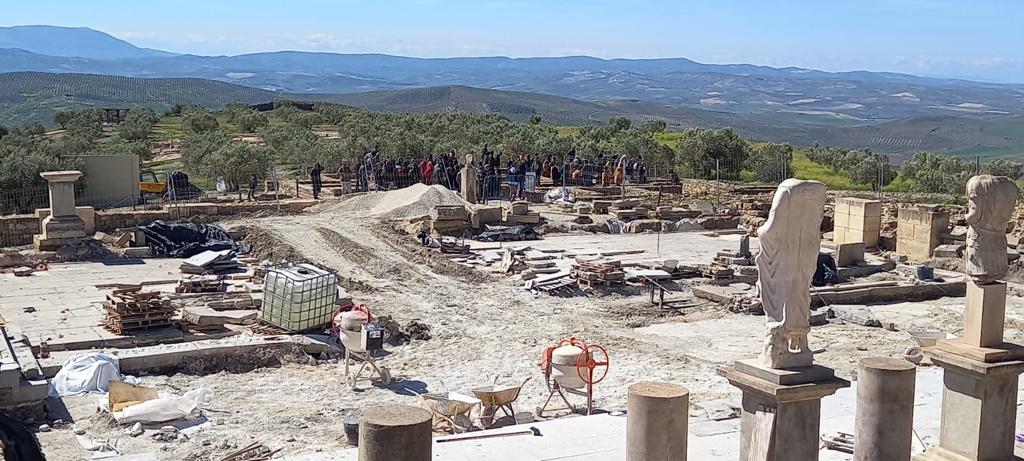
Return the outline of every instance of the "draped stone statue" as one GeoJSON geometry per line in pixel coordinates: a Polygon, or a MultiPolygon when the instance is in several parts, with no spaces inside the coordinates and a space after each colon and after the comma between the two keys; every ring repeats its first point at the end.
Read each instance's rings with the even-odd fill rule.
{"type": "Polygon", "coordinates": [[[966,242],[965,259],[965,269],[967,274],[976,284],[989,284],[1004,278],[1008,270],[1007,243],[1005,234],[1008,222],[1015,208],[1016,200],[1020,193],[1018,186],[1008,177],[1001,176],[979,175],[968,180],[966,192],[969,200],[969,209],[965,218],[969,226],[966,242]]]}
{"type": "Polygon", "coordinates": [[[767,330],[761,360],[764,366],[777,369],[812,366],[812,355],[807,342],[810,311],[810,283],[815,271],[820,245],[820,230],[826,199],[826,186],[820,182],[788,179],[777,187],[768,219],[757,231],[761,250],[756,259],[759,277],[757,284],[767,321],[767,330]]]}
{"type": "Polygon", "coordinates": [[[460,180],[461,192],[463,199],[470,203],[477,203],[477,172],[474,163],[474,159],[472,154],[467,154],[465,166],[461,169],[461,176],[460,180]]]}

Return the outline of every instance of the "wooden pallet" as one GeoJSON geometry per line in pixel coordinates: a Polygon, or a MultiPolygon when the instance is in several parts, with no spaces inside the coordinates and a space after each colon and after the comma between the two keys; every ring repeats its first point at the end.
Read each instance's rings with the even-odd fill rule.
{"type": "Polygon", "coordinates": [[[290,335],[292,332],[283,328],[278,327],[260,319],[257,323],[248,326],[249,330],[256,334],[267,336],[290,335]]]}
{"type": "Polygon", "coordinates": [[[606,286],[624,286],[624,280],[593,280],[577,279],[578,283],[581,287],[585,286],[589,288],[599,287],[606,286]]]}
{"type": "Polygon", "coordinates": [[[163,319],[152,319],[143,321],[123,322],[109,321],[102,326],[112,333],[119,335],[123,335],[161,328],[169,328],[176,324],[168,318],[163,319]]]}

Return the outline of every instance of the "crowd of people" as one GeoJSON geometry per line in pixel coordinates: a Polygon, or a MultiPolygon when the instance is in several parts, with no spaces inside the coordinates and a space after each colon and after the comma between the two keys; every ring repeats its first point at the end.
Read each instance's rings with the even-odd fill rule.
{"type": "MultiPolygon", "coordinates": [[[[642,157],[613,157],[600,154],[592,158],[584,158],[573,149],[563,156],[549,155],[545,157],[536,157],[529,155],[510,156],[505,158],[485,145],[477,157],[470,155],[476,169],[477,196],[487,199],[506,196],[512,199],[522,198],[524,193],[545,181],[555,186],[620,186],[626,183],[642,184],[647,182],[647,165],[642,157]]],[[[352,173],[356,178],[359,191],[387,190],[407,187],[415,183],[436,184],[455,190],[460,190],[461,171],[465,165],[466,157],[461,162],[455,151],[447,153],[419,158],[408,156],[386,157],[376,147],[352,165],[352,173]]]]}

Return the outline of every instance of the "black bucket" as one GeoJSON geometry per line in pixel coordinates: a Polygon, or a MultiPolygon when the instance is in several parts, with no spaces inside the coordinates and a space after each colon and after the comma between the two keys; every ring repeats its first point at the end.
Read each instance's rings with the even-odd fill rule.
{"type": "Polygon", "coordinates": [[[355,446],[358,446],[358,429],[359,413],[351,414],[345,417],[343,421],[345,435],[348,444],[355,446]]]}
{"type": "Polygon", "coordinates": [[[934,267],[929,265],[919,265],[916,269],[917,279],[923,281],[930,280],[934,279],[934,267]]]}

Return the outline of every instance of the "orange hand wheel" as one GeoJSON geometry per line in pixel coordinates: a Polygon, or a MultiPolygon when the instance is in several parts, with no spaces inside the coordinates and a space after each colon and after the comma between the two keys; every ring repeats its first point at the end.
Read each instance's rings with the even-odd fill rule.
{"type": "Polygon", "coordinates": [[[577,371],[578,375],[582,381],[590,385],[596,384],[601,381],[607,376],[609,365],[609,358],[605,349],[601,345],[592,344],[584,347],[584,351],[580,355],[577,360],[577,371]],[[583,371],[586,370],[586,375],[583,371]]]}

